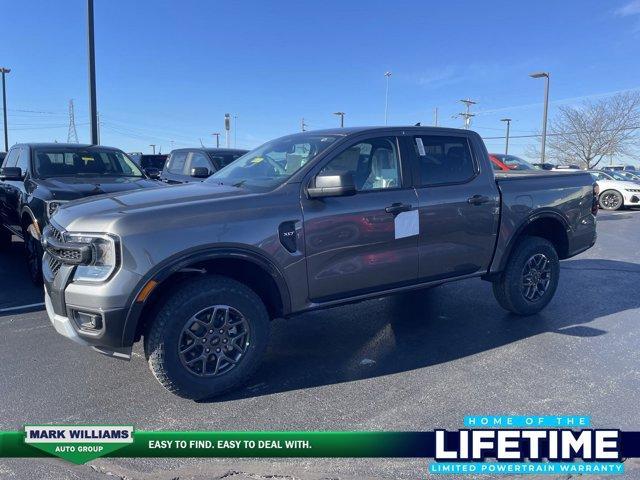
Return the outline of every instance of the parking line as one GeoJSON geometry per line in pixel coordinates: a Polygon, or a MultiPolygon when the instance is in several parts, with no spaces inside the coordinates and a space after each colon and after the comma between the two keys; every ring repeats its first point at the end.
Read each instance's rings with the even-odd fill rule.
{"type": "Polygon", "coordinates": [[[40,302],[42,303],[38,303],[25,305],[13,307],[4,308],[0,308],[0,313],[19,310],[27,309],[35,307],[40,307],[45,305],[45,302],[40,302]]]}

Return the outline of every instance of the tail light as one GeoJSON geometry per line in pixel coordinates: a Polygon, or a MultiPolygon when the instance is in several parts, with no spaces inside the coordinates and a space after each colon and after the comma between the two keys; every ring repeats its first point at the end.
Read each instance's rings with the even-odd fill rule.
{"type": "Polygon", "coordinates": [[[597,215],[599,206],[599,195],[600,191],[599,187],[597,183],[594,183],[593,188],[593,193],[592,208],[591,210],[594,215],[597,215]]]}

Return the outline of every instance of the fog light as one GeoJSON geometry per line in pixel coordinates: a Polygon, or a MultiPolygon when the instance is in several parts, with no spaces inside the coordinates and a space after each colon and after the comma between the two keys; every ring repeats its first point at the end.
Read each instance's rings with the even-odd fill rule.
{"type": "Polygon", "coordinates": [[[102,318],[100,314],[95,314],[95,313],[75,311],[74,315],[76,323],[81,329],[86,330],[102,330],[102,318]]]}

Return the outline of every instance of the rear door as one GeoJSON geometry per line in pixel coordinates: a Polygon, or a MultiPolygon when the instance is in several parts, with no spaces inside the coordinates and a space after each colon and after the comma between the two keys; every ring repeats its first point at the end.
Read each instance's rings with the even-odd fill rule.
{"type": "Polygon", "coordinates": [[[363,137],[351,142],[317,168],[313,174],[350,171],[354,178],[357,191],[356,195],[315,199],[308,199],[303,193],[301,201],[304,214],[304,231],[310,299],[323,301],[380,290],[415,282],[418,271],[417,242],[417,224],[414,232],[407,232],[412,228],[406,226],[407,218],[413,216],[417,219],[417,195],[411,185],[410,172],[405,166],[399,150],[398,139],[394,136],[363,137]]]}
{"type": "Polygon", "coordinates": [[[444,133],[414,134],[405,138],[411,143],[408,149],[413,155],[415,163],[416,190],[419,200],[419,216],[420,232],[418,241],[419,255],[419,279],[427,281],[476,273],[487,269],[492,257],[496,239],[499,219],[499,195],[493,174],[489,169],[489,162],[481,162],[483,153],[474,145],[471,138],[463,134],[444,133]]]}

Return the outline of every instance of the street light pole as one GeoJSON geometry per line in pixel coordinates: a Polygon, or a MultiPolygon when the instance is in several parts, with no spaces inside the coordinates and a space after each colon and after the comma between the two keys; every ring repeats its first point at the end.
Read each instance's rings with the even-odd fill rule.
{"type": "Polygon", "coordinates": [[[0,67],[0,71],[2,75],[2,84],[3,106],[3,110],[4,132],[4,138],[5,152],[8,152],[8,127],[7,114],[6,97],[5,74],[10,73],[10,69],[4,67],[0,67]]]}
{"type": "Polygon", "coordinates": [[[238,147],[237,146],[237,122],[238,116],[236,115],[233,116],[234,121],[233,125],[234,137],[234,148],[238,147]]]}
{"type": "Polygon", "coordinates": [[[343,128],[344,126],[344,120],[345,112],[340,111],[338,112],[334,112],[334,115],[336,115],[340,117],[340,127],[343,128]]]}
{"type": "Polygon", "coordinates": [[[99,143],[98,134],[97,106],[96,95],[95,53],[94,36],[94,15],[93,0],[87,0],[87,21],[88,43],[89,78],[89,104],[91,144],[96,145],[99,143]]]}
{"type": "Polygon", "coordinates": [[[220,133],[216,132],[211,134],[216,138],[216,148],[219,148],[219,141],[220,133]]]}
{"type": "Polygon", "coordinates": [[[545,78],[544,108],[543,113],[542,137],[541,148],[541,163],[545,163],[546,132],[547,126],[548,107],[549,99],[549,90],[550,72],[535,72],[529,75],[529,76],[533,78],[545,78]]]}
{"type": "Polygon", "coordinates": [[[156,151],[156,149],[155,151],[156,146],[155,144],[151,144],[148,146],[152,147],[152,152],[155,156],[156,151]]]}
{"type": "Polygon", "coordinates": [[[503,122],[506,122],[506,132],[505,155],[508,155],[509,139],[510,127],[510,123],[512,119],[508,118],[504,118],[500,120],[503,122]]]}
{"type": "Polygon", "coordinates": [[[386,78],[386,82],[385,103],[385,107],[384,122],[386,126],[388,122],[388,102],[389,88],[389,84],[390,76],[393,74],[389,71],[386,71],[384,75],[386,78]]]}

